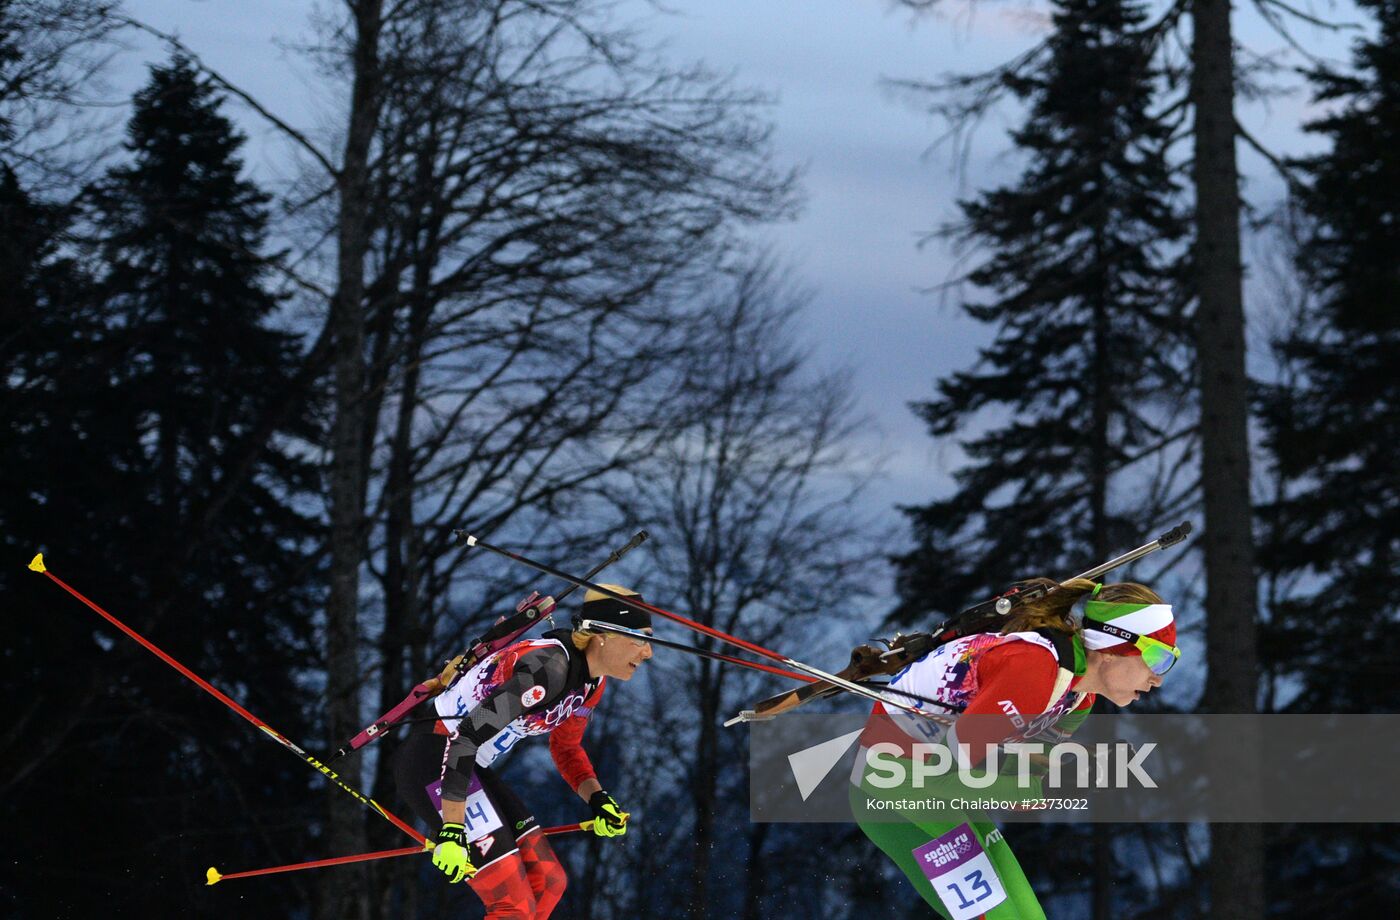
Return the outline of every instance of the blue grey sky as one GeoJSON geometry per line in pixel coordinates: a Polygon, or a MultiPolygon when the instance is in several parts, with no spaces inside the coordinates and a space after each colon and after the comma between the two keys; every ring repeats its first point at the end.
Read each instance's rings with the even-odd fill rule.
{"type": "MultiPolygon", "coordinates": [[[[815,291],[804,329],[819,361],[852,368],[860,406],[876,424],[864,447],[870,456],[884,455],[886,475],[869,494],[869,512],[895,524],[894,504],[923,502],[946,489],[959,455],[955,445],[933,443],[906,406],[930,394],[936,376],[970,365],[985,332],[923,289],[951,277],[953,255],[940,243],[918,248],[919,235],[955,216],[955,198],[981,185],[1013,178],[1016,162],[1005,154],[1014,111],[990,120],[980,129],[961,189],[947,150],[927,151],[942,128],[882,87],[882,78],[923,78],[992,66],[1033,44],[1048,28],[1044,3],[950,0],[934,15],[916,19],[885,0],[668,0],[666,13],[641,0],[624,0],[617,18],[636,22],[678,61],[700,59],[744,85],[772,93],[778,158],[805,168],[806,208],[798,221],[764,230],[763,237],[791,267],[797,281],[815,291]]],[[[287,46],[309,39],[315,4],[304,0],[126,0],[129,13],[158,28],[178,33],[206,62],[292,123],[316,132],[317,115],[330,102],[309,65],[287,46]]],[[[1296,93],[1242,106],[1241,117],[1256,136],[1282,154],[1316,147],[1297,127],[1310,110],[1306,95],[1296,93]]],[[[264,176],[285,176],[271,131],[250,116],[240,121],[253,140],[248,165],[264,176]]],[[[1281,185],[1262,158],[1242,149],[1247,195],[1256,206],[1267,207],[1281,196],[1281,185]]],[[[133,89],[144,79],[144,64],[165,57],[154,42],[135,41],[114,72],[118,88],[133,89]]],[[[1257,53],[1281,53],[1287,45],[1242,4],[1237,18],[1240,40],[1257,53]]],[[[1296,33],[1305,46],[1333,59],[1345,58],[1346,41],[1310,27],[1296,33]]],[[[1349,16],[1349,5],[1330,14],[1349,16]]]]}

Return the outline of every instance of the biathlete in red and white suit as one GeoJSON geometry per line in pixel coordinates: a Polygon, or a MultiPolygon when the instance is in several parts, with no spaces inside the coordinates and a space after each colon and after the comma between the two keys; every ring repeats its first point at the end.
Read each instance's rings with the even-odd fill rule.
{"type": "MultiPolygon", "coordinates": [[[[439,720],[409,734],[395,757],[395,779],[400,794],[436,835],[433,863],[454,883],[466,879],[487,907],[487,920],[548,917],[562,896],[566,882],[564,871],[533,815],[502,782],[492,766],[524,737],[549,734],[551,755],[561,775],[593,811],[592,831],[605,838],[625,834],[627,815],[601,785],[581,743],[588,717],[599,703],[609,677],[627,681],[652,654],[651,644],[627,637],[561,629],[508,646],[477,664],[433,700],[439,720]]],[[[580,616],[645,632],[651,629],[650,615],[589,590],[580,616]]],[[[606,584],[612,592],[642,600],[636,591],[606,584]]]]}
{"type": "MultiPolygon", "coordinates": [[[[1087,717],[1097,694],[1125,707],[1156,688],[1179,657],[1172,609],[1149,588],[1131,583],[1100,585],[1081,579],[1068,582],[1011,614],[1002,632],[972,634],[938,647],[897,674],[888,685],[940,704],[930,705],[886,692],[889,699],[948,716],[941,721],[893,712],[878,702],[863,734],[852,787],[852,810],[864,833],[899,867],[934,912],[953,920],[1044,920],[1045,913],[1002,832],[979,811],[964,811],[952,796],[968,787],[953,786],[948,797],[938,793],[937,785],[914,779],[915,744],[947,745],[949,758],[968,770],[980,766],[990,746],[1026,740],[1062,741],[1087,717]],[[1082,620],[1072,616],[1071,609],[1080,598],[1086,601],[1082,620]],[[883,747],[885,760],[865,756],[883,747]]],[[[1053,585],[1045,578],[1023,583],[1053,585]]]]}

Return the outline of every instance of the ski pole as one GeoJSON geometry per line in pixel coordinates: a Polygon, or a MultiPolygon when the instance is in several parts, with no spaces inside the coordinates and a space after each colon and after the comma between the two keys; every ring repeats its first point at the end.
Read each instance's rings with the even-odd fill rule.
{"type": "MultiPolygon", "coordinates": [[[[284,865],[225,874],[221,873],[213,866],[208,869],[206,875],[206,885],[211,886],[221,881],[262,876],[404,856],[430,853],[433,849],[431,842],[426,842],[423,846],[407,847],[284,865]]],[[[542,832],[547,836],[557,836],[592,829],[593,819],[581,823],[545,828],[542,832]]]]}
{"type": "Polygon", "coordinates": [[[463,530],[453,532],[470,547],[480,547],[541,572],[593,591],[636,610],[662,616],[700,633],[716,638],[763,657],[786,663],[787,659],[778,653],[680,615],[617,593],[593,582],[573,576],[549,565],[541,563],[479,539],[463,530]]]}
{"type": "Polygon", "coordinates": [[[261,876],[361,862],[432,852],[432,847],[426,844],[422,846],[407,847],[284,865],[225,874],[219,872],[216,867],[210,867],[206,874],[206,885],[212,886],[220,881],[261,876]]]}
{"type": "Polygon", "coordinates": [[[291,752],[324,775],[339,787],[421,844],[427,841],[425,837],[404,821],[385,809],[372,799],[347,784],[332,770],[281,734],[143,636],[60,579],[45,567],[42,553],[36,555],[29,564],[28,569],[44,575],[65,591],[84,604],[163,661],[291,752]]]}
{"type": "MultiPolygon", "coordinates": [[[[622,557],[648,539],[648,533],[644,530],[637,532],[628,543],[614,551],[604,560],[589,570],[584,579],[591,579],[603,570],[619,561],[622,557]]],[[[506,618],[486,631],[481,637],[470,644],[471,648],[488,644],[509,634],[511,630],[507,628],[510,624],[510,618],[506,618]]],[[[555,609],[558,609],[559,604],[579,587],[579,583],[569,582],[566,587],[555,600],[555,609]]]]}
{"type": "MultiPolygon", "coordinates": [[[[579,623],[579,629],[620,635],[690,654],[805,681],[812,680],[805,675],[758,663],[659,638],[639,631],[611,624],[585,619],[579,623]]],[[[852,680],[859,686],[881,693],[890,693],[927,704],[936,705],[957,715],[949,704],[915,693],[896,688],[890,688],[883,682],[864,680],[852,680]]],[[[766,717],[749,712],[749,718],[737,717],[734,721],[757,721],[766,717]]],[[[826,687],[827,691],[836,691],[838,687],[826,687]]],[[[437,717],[444,721],[451,721],[451,717],[437,717]]]]}
{"type": "Polygon", "coordinates": [[[455,535],[469,546],[478,546],[557,578],[577,584],[636,610],[658,615],[706,635],[719,639],[760,656],[775,660],[789,668],[803,672],[807,682],[825,681],[857,695],[865,697],[922,717],[927,717],[931,714],[911,706],[889,700],[876,692],[853,682],[781,654],[667,610],[627,597],[602,586],[488,543],[462,530],[456,530],[455,535]]]}
{"type": "Polygon", "coordinates": [[[757,662],[753,662],[661,638],[644,633],[611,624],[585,619],[579,623],[579,630],[608,633],[625,636],[654,645],[688,653],[696,656],[719,661],[799,680],[809,680],[805,675],[757,662]]]}

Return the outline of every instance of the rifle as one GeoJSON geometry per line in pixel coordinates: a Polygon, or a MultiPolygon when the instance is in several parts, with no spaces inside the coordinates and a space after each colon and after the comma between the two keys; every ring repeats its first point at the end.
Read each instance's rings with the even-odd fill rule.
{"type": "MultiPolygon", "coordinates": [[[[1015,587],[997,596],[968,608],[946,620],[931,632],[897,636],[888,640],[876,640],[887,646],[884,651],[869,645],[859,646],[851,652],[850,664],[835,675],[847,681],[858,682],[880,675],[892,675],[942,645],[957,638],[979,632],[995,631],[998,621],[1009,615],[1015,608],[1045,596],[1067,582],[1079,579],[1095,580],[1104,574],[1149,554],[1182,542],[1193,528],[1187,520],[1148,543],[1057,584],[1015,587]]],[[[767,719],[792,710],[810,701],[834,695],[840,689],[828,682],[819,681],[760,700],[749,710],[744,710],[725,724],[767,719]]]]}

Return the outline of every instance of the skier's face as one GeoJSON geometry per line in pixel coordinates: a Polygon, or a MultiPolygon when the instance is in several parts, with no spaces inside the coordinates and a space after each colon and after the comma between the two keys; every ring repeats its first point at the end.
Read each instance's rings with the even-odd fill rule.
{"type": "Polygon", "coordinates": [[[1118,706],[1127,706],[1163,683],[1163,677],[1152,672],[1140,655],[1101,655],[1100,678],[1103,688],[1103,694],[1118,706]]]}
{"type": "MultiPolygon", "coordinates": [[[[627,636],[614,634],[598,637],[598,663],[602,676],[623,680],[629,680],[644,661],[653,656],[652,647],[650,643],[627,636]]],[[[648,628],[641,631],[650,634],[652,629],[648,628]]]]}

